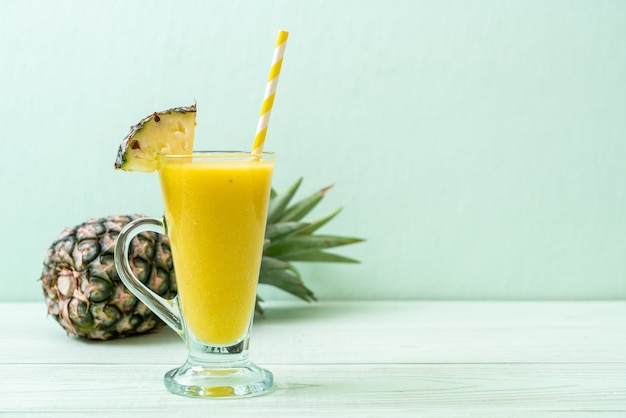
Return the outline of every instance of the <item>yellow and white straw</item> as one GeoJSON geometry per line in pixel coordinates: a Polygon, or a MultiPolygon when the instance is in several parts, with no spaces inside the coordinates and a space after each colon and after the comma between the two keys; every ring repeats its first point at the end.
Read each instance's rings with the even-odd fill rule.
{"type": "Polygon", "coordinates": [[[286,31],[280,31],[278,35],[275,47],[270,71],[265,91],[264,99],[258,122],[256,134],[252,151],[253,154],[260,154],[262,153],[272,108],[283,60],[288,34],[286,31]]]}

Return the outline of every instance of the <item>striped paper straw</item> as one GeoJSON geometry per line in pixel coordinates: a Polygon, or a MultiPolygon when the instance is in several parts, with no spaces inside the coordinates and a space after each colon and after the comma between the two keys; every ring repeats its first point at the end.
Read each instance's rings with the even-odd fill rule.
{"type": "Polygon", "coordinates": [[[270,117],[280,73],[285,49],[288,36],[288,32],[284,31],[280,31],[278,35],[275,47],[270,71],[265,91],[264,99],[257,127],[256,134],[252,151],[253,154],[260,154],[262,153],[270,117]]]}

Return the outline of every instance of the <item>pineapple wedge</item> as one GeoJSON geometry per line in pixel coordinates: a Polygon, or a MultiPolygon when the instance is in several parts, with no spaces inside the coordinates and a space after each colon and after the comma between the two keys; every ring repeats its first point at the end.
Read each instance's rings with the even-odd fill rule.
{"type": "Polygon", "coordinates": [[[115,163],[115,169],[121,169],[127,171],[151,172],[157,169],[156,154],[191,154],[193,147],[196,118],[196,103],[190,106],[174,108],[160,112],[155,112],[141,120],[138,124],[132,126],[130,132],[120,145],[115,163]]]}

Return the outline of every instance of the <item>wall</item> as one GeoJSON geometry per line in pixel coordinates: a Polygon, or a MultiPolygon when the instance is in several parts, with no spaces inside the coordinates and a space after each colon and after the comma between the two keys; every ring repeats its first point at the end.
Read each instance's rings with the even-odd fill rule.
{"type": "MultiPolygon", "coordinates": [[[[344,211],[325,232],[363,237],[368,241],[339,251],[364,261],[359,265],[300,265],[304,278],[320,298],[453,299],[622,299],[626,297],[626,4],[622,1],[243,1],[0,1],[0,139],[5,155],[0,166],[1,300],[42,300],[39,279],[44,252],[61,230],[89,218],[119,213],[162,214],[156,175],[115,172],[112,167],[118,145],[132,123],[155,110],[198,102],[197,148],[250,148],[276,34],[280,28],[291,32],[266,146],[279,154],[274,186],[281,190],[303,175],[302,196],[331,183],[336,185],[320,207],[317,216],[343,205],[344,211]]],[[[284,295],[262,288],[265,297],[280,298],[284,295]]]]}

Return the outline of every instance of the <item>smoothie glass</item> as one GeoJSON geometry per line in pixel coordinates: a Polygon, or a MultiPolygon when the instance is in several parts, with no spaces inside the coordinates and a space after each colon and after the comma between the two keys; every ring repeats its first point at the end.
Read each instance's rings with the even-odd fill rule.
{"type": "Polygon", "coordinates": [[[251,362],[248,355],[249,333],[252,324],[274,162],[272,153],[254,154],[239,152],[194,152],[190,155],[162,155],[158,157],[158,171],[164,204],[164,220],[153,218],[141,218],[130,223],[120,232],[115,250],[115,264],[121,280],[133,293],[182,337],[188,347],[188,358],[183,365],[166,373],[164,380],[166,388],[176,394],[194,397],[238,397],[259,394],[269,389],[273,381],[272,374],[251,362]],[[146,231],[168,235],[176,277],[178,295],[170,300],[164,299],[143,285],[132,272],[128,257],[130,242],[135,236],[146,231]]]}

